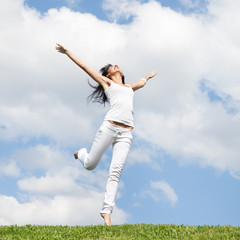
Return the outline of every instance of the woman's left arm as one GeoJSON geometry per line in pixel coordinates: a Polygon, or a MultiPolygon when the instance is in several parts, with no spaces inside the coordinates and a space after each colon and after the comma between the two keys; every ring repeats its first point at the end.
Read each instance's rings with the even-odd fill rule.
{"type": "Polygon", "coordinates": [[[151,73],[144,78],[141,79],[135,83],[131,84],[132,83],[128,84],[132,87],[133,91],[135,91],[143,87],[144,87],[148,80],[154,77],[157,73],[158,72],[152,71],[151,73]]]}

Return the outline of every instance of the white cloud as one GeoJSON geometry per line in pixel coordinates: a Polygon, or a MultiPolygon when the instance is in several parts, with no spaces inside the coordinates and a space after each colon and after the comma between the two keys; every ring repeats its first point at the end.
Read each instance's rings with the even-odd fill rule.
{"type": "MultiPolygon", "coordinates": [[[[160,190],[162,192],[163,196],[163,198],[165,198],[174,206],[178,200],[178,197],[174,190],[167,182],[163,181],[151,181],[150,185],[152,190],[160,190]]],[[[159,199],[155,197],[155,200],[159,199]]]]}
{"type": "Polygon", "coordinates": [[[191,107],[188,107],[188,112],[179,111],[177,110],[171,114],[167,115],[166,114],[148,113],[148,119],[144,122],[146,118],[146,112],[139,116],[139,120],[142,124],[137,126],[137,134],[146,140],[162,147],[169,153],[179,159],[181,163],[195,163],[204,167],[211,166],[222,171],[233,169],[238,170],[240,169],[239,157],[240,151],[238,147],[239,145],[239,138],[235,132],[239,132],[239,119],[226,113],[224,109],[219,105],[214,104],[208,107],[198,106],[196,104],[191,107]],[[149,128],[150,125],[153,128],[149,128]]]}
{"type": "Polygon", "coordinates": [[[149,163],[147,164],[151,163],[151,154],[150,156],[151,151],[150,149],[144,148],[136,148],[131,151],[130,152],[128,158],[129,160],[128,161],[129,165],[133,165],[137,163],[149,163]]]}
{"type": "Polygon", "coordinates": [[[68,3],[70,7],[74,7],[76,5],[83,0],[67,0],[67,4],[68,3]]]}
{"type": "Polygon", "coordinates": [[[1,177],[1,175],[5,176],[14,177],[19,177],[21,172],[21,169],[17,166],[16,162],[12,161],[12,160],[8,163],[6,163],[6,160],[1,160],[2,164],[1,162],[0,175],[1,177]]]}
{"type": "Polygon", "coordinates": [[[60,142],[66,141],[70,144],[76,144],[76,142],[81,141],[89,135],[93,135],[90,127],[91,121],[87,121],[84,117],[80,116],[71,109],[63,104],[55,102],[53,98],[44,94],[36,94],[29,98],[30,104],[25,103],[20,105],[4,106],[0,106],[1,114],[1,123],[5,128],[0,129],[1,133],[0,139],[5,140],[12,140],[23,136],[26,141],[32,138],[48,137],[52,140],[60,142]],[[81,137],[78,131],[81,129],[89,129],[89,131],[81,131],[81,137]]]}
{"type": "Polygon", "coordinates": [[[230,172],[231,176],[240,181],[240,171],[235,171],[237,170],[230,169],[230,172]]]}
{"type": "MultiPolygon", "coordinates": [[[[5,207],[0,209],[0,225],[10,225],[14,224],[21,225],[31,224],[42,225],[82,225],[103,224],[103,221],[99,213],[100,205],[102,198],[102,194],[95,192],[89,192],[88,196],[54,196],[53,198],[41,197],[31,199],[30,201],[25,203],[21,203],[13,197],[11,197],[0,195],[0,204],[5,207]]],[[[125,222],[127,217],[126,213],[120,209],[116,207],[112,219],[113,224],[120,224],[125,222]]]]}
{"type": "Polygon", "coordinates": [[[127,162],[126,164],[130,166],[137,164],[145,164],[150,165],[153,169],[162,171],[161,170],[161,162],[163,158],[159,152],[156,149],[144,146],[144,144],[141,146],[140,147],[137,143],[138,147],[133,147],[128,156],[127,162]],[[157,151],[157,153],[155,152],[157,151]]]}
{"type": "MultiPolygon", "coordinates": [[[[178,200],[178,197],[174,190],[170,184],[163,180],[164,181],[151,181],[150,184],[150,188],[146,190],[143,190],[140,197],[142,197],[146,198],[147,197],[151,197],[155,202],[164,201],[168,202],[172,206],[174,207],[176,204],[178,200]]],[[[139,203],[138,202],[136,206],[138,206],[139,203]]]]}
{"type": "Polygon", "coordinates": [[[40,144],[33,147],[30,147],[26,149],[22,149],[18,150],[14,153],[13,158],[25,169],[31,170],[40,169],[46,170],[51,169],[58,169],[60,168],[71,159],[73,162],[73,155],[71,156],[67,153],[58,149],[54,146],[44,145],[40,144]]]}
{"type": "Polygon", "coordinates": [[[200,8],[202,5],[207,4],[208,0],[179,0],[180,3],[189,8],[200,8]]]}
{"type": "Polygon", "coordinates": [[[115,21],[115,22],[121,18],[123,18],[127,19],[131,16],[132,16],[134,12],[140,5],[139,1],[133,0],[104,0],[102,6],[104,10],[108,12],[111,19],[115,21]]]}
{"type": "Polygon", "coordinates": [[[58,176],[47,176],[38,178],[34,177],[29,178],[18,181],[18,186],[20,190],[27,191],[33,193],[35,192],[47,195],[51,195],[66,194],[71,194],[72,192],[81,191],[79,190],[77,185],[72,178],[64,178],[60,175],[56,175],[58,176]]]}
{"type": "Polygon", "coordinates": [[[19,180],[17,184],[20,190],[29,192],[31,194],[44,195],[48,196],[61,195],[72,195],[78,194],[83,196],[87,195],[87,192],[90,191],[104,192],[107,178],[107,171],[99,169],[93,172],[87,171],[83,168],[82,164],[77,161],[66,163],[56,167],[49,167],[44,176],[38,177],[33,176],[31,177],[27,177],[23,179],[19,180]]]}
{"type": "MultiPolygon", "coordinates": [[[[8,196],[0,195],[0,205],[5,207],[0,209],[0,224],[7,225],[14,224],[23,225],[27,224],[70,225],[82,225],[103,224],[103,221],[99,214],[101,209],[104,195],[105,186],[107,179],[107,171],[98,169],[93,172],[85,170],[79,162],[72,159],[68,162],[61,159],[66,153],[57,151],[45,146],[39,146],[29,150],[38,154],[40,149],[44,150],[39,159],[34,160],[38,163],[28,166],[31,171],[38,169],[44,169],[46,174],[39,177],[33,176],[30,177],[21,175],[21,179],[17,181],[18,191],[18,198],[8,196]],[[46,162],[56,157],[55,164],[46,162]],[[41,159],[44,160],[41,166],[41,159]]],[[[113,224],[122,224],[127,221],[128,215],[125,211],[115,206],[112,216],[112,220],[113,224]]],[[[20,166],[27,166],[33,160],[30,154],[24,156],[26,161],[20,166]]],[[[119,193],[117,197],[119,198],[121,194],[119,193]]],[[[27,149],[25,152],[28,153],[27,149]]]]}
{"type": "MultiPolygon", "coordinates": [[[[71,157],[65,151],[46,145],[39,145],[23,150],[19,151],[14,154],[16,163],[12,160],[11,164],[6,164],[1,167],[1,175],[5,175],[17,177],[17,197],[13,197],[0,195],[0,205],[5,207],[0,209],[0,224],[6,225],[15,224],[21,225],[30,224],[44,224],[54,225],[58,224],[65,225],[80,225],[103,224],[103,221],[99,214],[101,210],[108,173],[106,170],[98,169],[94,171],[88,171],[83,168],[82,164],[71,157]],[[19,165],[21,168],[14,169],[19,165]],[[21,171],[21,175],[16,173],[21,171]]],[[[113,212],[112,219],[113,224],[122,224],[126,222],[128,218],[128,214],[116,205],[113,212]]],[[[117,198],[121,196],[120,190],[125,185],[121,182],[118,193],[117,198]]]]}

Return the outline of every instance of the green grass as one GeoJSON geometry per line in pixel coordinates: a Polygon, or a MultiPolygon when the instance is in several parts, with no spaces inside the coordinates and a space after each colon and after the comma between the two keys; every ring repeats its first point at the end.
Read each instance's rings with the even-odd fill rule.
{"type": "Polygon", "coordinates": [[[134,239],[140,240],[157,239],[175,240],[176,239],[208,240],[212,239],[217,240],[240,239],[240,227],[228,226],[210,226],[206,225],[202,226],[173,225],[161,225],[139,224],[134,225],[117,225],[109,227],[107,226],[77,226],[73,227],[69,226],[34,226],[30,225],[22,226],[0,226],[0,240],[11,240],[9,239],[18,240],[33,240],[37,239],[46,240],[52,240],[67,239],[71,240],[82,239],[118,239],[116,240],[125,239],[129,240],[134,239]]]}

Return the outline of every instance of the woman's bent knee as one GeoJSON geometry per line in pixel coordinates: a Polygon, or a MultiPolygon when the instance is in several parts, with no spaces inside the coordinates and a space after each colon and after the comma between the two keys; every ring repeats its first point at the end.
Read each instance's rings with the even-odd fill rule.
{"type": "Polygon", "coordinates": [[[96,166],[89,166],[85,167],[85,169],[90,171],[96,168],[96,166]]]}
{"type": "Polygon", "coordinates": [[[90,171],[91,170],[95,169],[97,167],[98,163],[85,163],[84,165],[85,169],[90,171]]]}

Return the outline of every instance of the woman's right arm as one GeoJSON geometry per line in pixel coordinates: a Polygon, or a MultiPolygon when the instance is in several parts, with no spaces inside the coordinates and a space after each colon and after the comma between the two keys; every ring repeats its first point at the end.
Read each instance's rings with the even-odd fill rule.
{"type": "Polygon", "coordinates": [[[103,88],[106,89],[109,87],[110,83],[110,79],[106,78],[108,77],[103,76],[96,71],[89,67],[72,53],[68,50],[59,44],[57,43],[56,49],[61,53],[65,54],[75,63],[90,76],[90,77],[101,85],[102,85],[103,88]]]}

